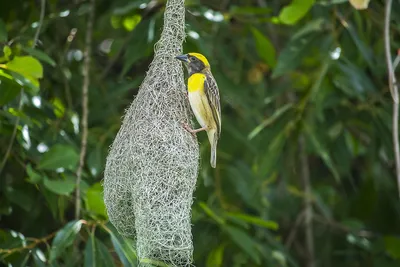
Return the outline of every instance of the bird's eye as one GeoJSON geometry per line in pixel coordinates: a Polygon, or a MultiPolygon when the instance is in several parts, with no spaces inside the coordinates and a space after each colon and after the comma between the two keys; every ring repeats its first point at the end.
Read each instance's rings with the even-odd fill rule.
{"type": "Polygon", "coordinates": [[[197,59],[197,58],[193,56],[191,57],[190,58],[191,61],[196,61],[197,59]]]}

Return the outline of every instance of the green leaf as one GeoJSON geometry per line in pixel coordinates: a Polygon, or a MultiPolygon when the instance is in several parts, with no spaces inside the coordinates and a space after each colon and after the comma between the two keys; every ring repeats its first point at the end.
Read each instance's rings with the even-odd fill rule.
{"type": "Polygon", "coordinates": [[[94,238],[95,238],[93,233],[91,233],[86,244],[84,254],[84,267],[96,267],[96,250],[94,238]]]}
{"type": "Polygon", "coordinates": [[[3,51],[5,59],[8,61],[11,55],[12,55],[12,51],[10,47],[6,45],[3,47],[3,51]]]}
{"type": "Polygon", "coordinates": [[[221,267],[223,262],[223,258],[225,246],[224,244],[220,245],[218,247],[211,251],[211,252],[208,257],[206,267],[221,267]]]}
{"type": "Polygon", "coordinates": [[[59,256],[63,254],[64,250],[72,244],[80,230],[83,223],[83,220],[76,220],[68,223],[60,230],[58,231],[53,240],[50,252],[49,261],[51,262],[58,258],[59,256]]]}
{"type": "Polygon", "coordinates": [[[97,264],[93,267],[111,267],[115,266],[113,259],[108,249],[99,239],[95,238],[94,239],[96,258],[96,262],[97,264]]]}
{"type": "Polygon", "coordinates": [[[278,230],[279,226],[277,222],[269,220],[265,220],[259,217],[247,215],[247,214],[240,213],[226,212],[227,216],[242,220],[243,221],[259,226],[264,227],[268,229],[274,230],[278,230]]]}
{"type": "Polygon", "coordinates": [[[103,227],[110,235],[112,243],[119,258],[123,265],[123,266],[128,267],[136,266],[137,261],[137,257],[136,252],[134,248],[134,245],[129,239],[122,237],[111,223],[106,224],[108,225],[103,225],[103,227]]]}
{"type": "Polygon", "coordinates": [[[39,163],[38,169],[55,170],[59,168],[63,168],[67,169],[74,170],[79,160],[79,156],[73,147],[65,145],[54,145],[49,151],[44,154],[39,163]]]}
{"type": "Polygon", "coordinates": [[[311,142],[319,155],[325,163],[333,175],[336,181],[339,182],[340,180],[340,176],[338,171],[330,155],[327,150],[323,144],[318,138],[311,128],[306,124],[304,124],[305,132],[307,133],[306,136],[311,142]]]}
{"type": "Polygon", "coordinates": [[[36,79],[32,77],[28,77],[23,75],[23,74],[7,69],[1,75],[2,70],[0,68],[0,75],[7,77],[3,74],[5,74],[12,77],[12,79],[20,85],[24,87],[24,89],[27,89],[27,91],[33,94],[37,94],[39,91],[40,90],[39,85],[39,81],[36,79]]]}
{"type": "Polygon", "coordinates": [[[8,38],[8,36],[5,23],[4,22],[1,18],[0,21],[0,43],[2,43],[7,42],[8,38]]]}
{"type": "Polygon", "coordinates": [[[311,8],[315,2],[315,0],[293,0],[291,4],[287,6],[282,9],[279,15],[279,21],[285,24],[290,25],[296,24],[299,20],[303,18],[311,8]]]}
{"type": "Polygon", "coordinates": [[[100,183],[95,183],[87,190],[86,195],[86,204],[87,210],[92,212],[97,215],[99,215],[105,218],[107,218],[107,214],[103,198],[103,189],[100,183]]]}
{"type": "Polygon", "coordinates": [[[248,138],[250,140],[254,138],[256,136],[266,127],[270,125],[276,121],[282,115],[291,108],[293,107],[293,104],[289,103],[277,109],[269,118],[265,120],[259,125],[255,128],[249,133],[248,138]]]}
{"type": "Polygon", "coordinates": [[[258,54],[269,66],[274,67],[276,64],[276,54],[274,46],[272,44],[269,39],[265,36],[257,29],[253,27],[251,29],[256,42],[256,47],[258,54]]]}
{"type": "Polygon", "coordinates": [[[11,79],[5,77],[0,74],[0,106],[4,105],[15,99],[17,97],[21,90],[21,86],[17,83],[11,79]]]}
{"type": "Polygon", "coordinates": [[[43,77],[43,68],[41,64],[38,60],[31,56],[15,56],[11,61],[6,64],[6,68],[12,71],[19,73],[28,78],[32,78],[39,79],[43,77]]]}
{"type": "Polygon", "coordinates": [[[39,183],[42,179],[42,175],[41,175],[33,170],[31,164],[28,164],[26,170],[29,177],[28,181],[31,183],[35,184],[39,183]]]}
{"type": "Polygon", "coordinates": [[[136,15],[131,16],[124,18],[123,23],[124,28],[128,31],[130,32],[130,31],[134,30],[136,26],[140,23],[141,19],[142,19],[141,16],[136,14],[136,15]]]}
{"type": "Polygon", "coordinates": [[[202,202],[200,202],[199,205],[205,212],[207,215],[214,219],[217,223],[222,224],[226,223],[225,222],[224,219],[220,217],[208,207],[206,203],[202,202]]]}
{"type": "Polygon", "coordinates": [[[55,65],[56,67],[56,63],[52,58],[42,51],[29,47],[23,47],[22,50],[34,57],[44,62],[45,62],[54,67],[55,65]]]}
{"type": "Polygon", "coordinates": [[[336,5],[339,4],[347,3],[350,1],[348,0],[327,0],[325,1],[318,1],[317,4],[324,6],[336,5]]]}
{"type": "Polygon", "coordinates": [[[392,257],[396,259],[400,259],[400,238],[392,236],[385,236],[384,239],[386,250],[392,257]]]}
{"type": "Polygon", "coordinates": [[[52,180],[48,179],[50,178],[45,177],[44,182],[44,186],[49,190],[56,194],[61,195],[67,195],[71,194],[74,190],[76,184],[74,178],[70,176],[67,176],[66,179],[52,180]]]}
{"type": "Polygon", "coordinates": [[[301,64],[303,59],[307,54],[309,50],[310,45],[316,36],[317,34],[313,33],[302,38],[291,40],[281,52],[278,59],[276,66],[272,74],[272,78],[276,78],[292,70],[293,70],[301,64]]]}
{"type": "Polygon", "coordinates": [[[33,252],[33,256],[34,262],[36,267],[45,267],[46,265],[46,259],[44,253],[39,249],[35,249],[33,252]]]}
{"type": "Polygon", "coordinates": [[[257,243],[245,232],[235,227],[226,225],[224,229],[229,235],[234,243],[243,250],[246,254],[250,256],[253,261],[258,264],[260,264],[260,255],[257,248],[257,243]]]}
{"type": "Polygon", "coordinates": [[[291,40],[295,40],[305,36],[311,33],[316,32],[322,31],[324,28],[324,24],[326,24],[326,20],[322,18],[319,18],[308,22],[295,33],[290,39],[291,40]]]}

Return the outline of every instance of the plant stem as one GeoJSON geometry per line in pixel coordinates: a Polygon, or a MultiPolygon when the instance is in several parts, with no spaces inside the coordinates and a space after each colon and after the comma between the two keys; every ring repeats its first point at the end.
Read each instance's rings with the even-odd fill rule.
{"type": "Polygon", "coordinates": [[[81,205],[81,195],[80,186],[85,159],[87,147],[88,129],[88,115],[89,111],[88,102],[88,94],[90,82],[90,71],[91,53],[92,37],[94,20],[95,6],[95,0],[90,0],[90,9],[87,24],[85,43],[84,61],[83,72],[82,100],[82,132],[81,147],[79,165],[77,172],[76,186],[75,213],[75,218],[79,219],[80,215],[81,205]]]}
{"type": "Polygon", "coordinates": [[[305,239],[305,247],[307,256],[306,267],[314,267],[315,265],[314,243],[313,234],[313,221],[312,192],[312,188],[310,178],[310,173],[308,159],[306,151],[305,144],[304,136],[300,136],[299,141],[300,158],[301,170],[301,179],[302,179],[305,196],[304,203],[305,219],[304,217],[305,239]]]}
{"type": "Polygon", "coordinates": [[[392,130],[394,150],[395,157],[396,173],[397,180],[398,186],[399,196],[400,198],[400,160],[399,137],[398,125],[399,115],[399,109],[398,88],[394,71],[394,68],[390,48],[390,32],[389,34],[390,26],[390,20],[392,4],[392,0],[386,0],[385,16],[384,33],[385,46],[385,50],[388,72],[388,80],[390,91],[392,95],[393,101],[393,118],[392,124],[393,130],[392,130]]]}

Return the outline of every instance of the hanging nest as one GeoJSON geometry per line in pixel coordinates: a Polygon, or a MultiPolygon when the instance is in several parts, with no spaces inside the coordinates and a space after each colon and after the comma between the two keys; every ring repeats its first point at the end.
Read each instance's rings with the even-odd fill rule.
{"type": "Polygon", "coordinates": [[[182,46],[185,36],[185,15],[184,0],[168,0],[165,11],[163,31],[160,39],[155,47],[155,55],[136,98],[126,112],[122,125],[111,147],[107,160],[104,179],[104,199],[110,220],[122,235],[136,239],[138,256],[142,266],[157,261],[173,266],[190,266],[192,261],[193,247],[191,229],[191,207],[193,200],[193,194],[198,173],[199,151],[197,140],[182,127],[182,123],[190,123],[188,102],[186,98],[183,70],[180,62],[173,57],[182,53],[182,46]]]}

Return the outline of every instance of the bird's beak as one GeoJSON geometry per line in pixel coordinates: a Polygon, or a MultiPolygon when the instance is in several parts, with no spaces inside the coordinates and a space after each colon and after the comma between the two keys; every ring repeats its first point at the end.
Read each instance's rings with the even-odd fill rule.
{"type": "Polygon", "coordinates": [[[189,63],[189,59],[187,54],[183,54],[183,55],[176,56],[175,58],[183,62],[188,63],[189,63]]]}

